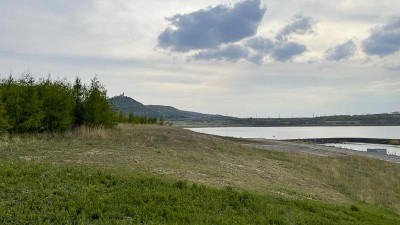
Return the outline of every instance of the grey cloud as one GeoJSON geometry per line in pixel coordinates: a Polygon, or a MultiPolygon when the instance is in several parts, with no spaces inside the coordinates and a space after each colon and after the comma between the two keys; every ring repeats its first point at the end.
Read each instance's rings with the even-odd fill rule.
{"type": "Polygon", "coordinates": [[[387,64],[389,65],[385,65],[384,68],[391,71],[395,72],[399,72],[400,70],[400,63],[399,65],[393,64],[387,64]]]}
{"type": "Polygon", "coordinates": [[[265,56],[268,55],[274,60],[284,62],[292,60],[295,57],[302,54],[307,51],[307,46],[295,42],[279,41],[274,41],[270,39],[261,37],[257,37],[250,39],[246,42],[246,46],[254,50],[257,53],[248,58],[248,60],[258,65],[262,64],[262,61],[265,56]]]}
{"type": "Polygon", "coordinates": [[[268,38],[260,37],[255,37],[247,41],[245,45],[257,53],[248,58],[248,60],[258,65],[262,64],[262,61],[265,56],[269,55],[273,60],[278,61],[285,62],[293,60],[297,56],[301,55],[307,51],[307,47],[302,44],[288,41],[288,37],[293,34],[305,34],[313,32],[313,27],[315,23],[312,18],[299,15],[295,15],[292,19],[286,26],[282,28],[276,36],[274,40],[268,38]]]}
{"type": "Polygon", "coordinates": [[[256,38],[252,38],[246,41],[246,46],[247,46],[255,50],[260,51],[268,52],[275,47],[275,44],[273,40],[267,38],[259,37],[254,37],[256,38]]]}
{"type": "Polygon", "coordinates": [[[193,50],[202,50],[190,56],[190,59],[199,60],[212,60],[234,62],[244,59],[257,65],[262,65],[265,57],[269,56],[271,60],[285,62],[290,61],[307,51],[306,45],[287,40],[291,34],[304,34],[311,33],[314,23],[312,18],[300,15],[294,16],[288,24],[284,26],[275,38],[255,37],[254,35],[265,12],[265,8],[260,8],[261,0],[247,0],[236,4],[232,7],[221,5],[186,14],[180,14],[168,19],[171,25],[162,32],[158,38],[158,45],[163,48],[179,52],[187,52],[193,50]],[[255,11],[257,15],[252,15],[255,11]]]}
{"type": "Polygon", "coordinates": [[[316,24],[312,18],[303,16],[304,15],[297,15],[292,18],[292,20],[287,25],[280,30],[276,36],[276,39],[281,41],[285,41],[290,35],[295,34],[306,34],[314,32],[312,27],[316,24]]]}
{"type": "Polygon", "coordinates": [[[248,57],[247,60],[259,66],[261,66],[263,63],[264,57],[265,59],[265,54],[259,53],[255,53],[257,54],[254,54],[248,57]]]}
{"type": "Polygon", "coordinates": [[[387,24],[375,28],[371,31],[371,35],[363,41],[362,46],[365,53],[369,55],[376,55],[382,57],[395,53],[400,50],[400,17],[392,17],[387,24]]]}
{"type": "Polygon", "coordinates": [[[339,61],[339,60],[351,58],[355,53],[357,48],[355,44],[352,40],[349,40],[342,44],[340,44],[336,46],[333,48],[328,49],[325,53],[325,58],[328,60],[335,61],[339,61]]]}
{"type": "Polygon", "coordinates": [[[230,44],[222,48],[219,48],[215,50],[208,50],[202,51],[192,56],[192,59],[199,60],[213,60],[235,62],[241,59],[244,59],[255,64],[259,66],[263,64],[263,61],[266,56],[270,56],[273,60],[278,61],[285,62],[293,60],[295,57],[300,55],[307,51],[307,47],[299,43],[293,42],[282,42],[274,41],[270,39],[261,37],[256,37],[246,41],[245,43],[237,44],[230,44]]]}
{"type": "Polygon", "coordinates": [[[232,44],[216,50],[208,50],[202,51],[194,55],[192,58],[198,60],[217,60],[224,61],[235,62],[241,59],[245,59],[249,56],[249,52],[248,49],[240,45],[234,44],[232,44]]]}
{"type": "Polygon", "coordinates": [[[302,54],[307,51],[307,47],[304,45],[294,42],[282,42],[277,45],[273,50],[270,55],[273,59],[277,61],[286,62],[291,60],[295,57],[302,54]]]}
{"type": "Polygon", "coordinates": [[[220,5],[197,11],[187,14],[179,14],[167,19],[171,24],[158,36],[158,44],[161,48],[170,49],[174,51],[186,52],[192,50],[216,48],[222,44],[235,42],[254,35],[257,31],[259,25],[267,8],[261,6],[261,0],[248,0],[238,3],[231,7],[224,5],[220,5]]]}

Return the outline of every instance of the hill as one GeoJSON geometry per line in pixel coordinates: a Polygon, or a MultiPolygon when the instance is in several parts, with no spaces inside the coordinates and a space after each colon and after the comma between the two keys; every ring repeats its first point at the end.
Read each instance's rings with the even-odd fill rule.
{"type": "Polygon", "coordinates": [[[154,117],[158,118],[162,117],[167,120],[173,121],[182,120],[204,120],[217,119],[230,118],[219,115],[214,115],[180,110],[170,106],[154,105],[145,105],[129,97],[122,95],[119,96],[116,96],[109,99],[109,101],[116,111],[122,111],[125,115],[129,115],[131,112],[135,115],[145,115],[149,117],[154,117]]]}
{"type": "Polygon", "coordinates": [[[109,101],[113,106],[116,111],[122,111],[126,116],[131,112],[136,115],[145,115],[149,117],[154,117],[158,118],[162,117],[167,120],[173,121],[175,125],[185,127],[215,127],[220,126],[243,127],[263,127],[294,126],[400,126],[400,113],[390,113],[359,115],[341,115],[325,116],[309,118],[241,118],[218,115],[205,114],[196,112],[186,111],[180,110],[170,106],[154,105],[145,105],[129,97],[122,95],[110,98],[109,101]]]}

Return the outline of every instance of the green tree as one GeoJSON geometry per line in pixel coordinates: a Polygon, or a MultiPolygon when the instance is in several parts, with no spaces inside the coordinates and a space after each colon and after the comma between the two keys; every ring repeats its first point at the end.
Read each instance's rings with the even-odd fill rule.
{"type": "Polygon", "coordinates": [[[110,127],[113,125],[112,120],[112,111],[107,99],[106,91],[102,84],[98,80],[96,76],[93,80],[92,78],[90,89],[89,89],[87,98],[85,99],[84,106],[85,111],[84,118],[85,123],[91,126],[98,126],[102,125],[106,127],[110,127]]]}
{"type": "Polygon", "coordinates": [[[6,115],[5,117],[7,118],[8,124],[11,128],[10,129],[11,132],[17,131],[17,127],[18,127],[22,119],[22,114],[23,114],[22,110],[21,97],[21,91],[22,87],[19,86],[11,75],[8,78],[2,81],[2,89],[3,91],[2,100],[5,110],[6,115]]]}
{"type": "Polygon", "coordinates": [[[79,126],[84,124],[84,118],[85,112],[84,101],[87,94],[86,86],[82,85],[81,80],[77,77],[74,84],[72,88],[72,93],[74,101],[74,122],[75,126],[79,126]]]}
{"type": "Polygon", "coordinates": [[[42,108],[44,112],[43,125],[44,130],[53,132],[56,131],[64,131],[72,127],[74,120],[74,101],[72,93],[67,83],[62,81],[58,81],[52,82],[49,78],[40,84],[42,104],[42,108]]]}
{"type": "Polygon", "coordinates": [[[22,120],[18,126],[21,132],[31,132],[38,131],[41,127],[44,114],[42,110],[42,102],[39,97],[38,92],[38,87],[35,83],[34,78],[29,74],[24,74],[19,81],[19,85],[21,89],[20,95],[22,96],[20,103],[22,107],[22,120]]]}
{"type": "Polygon", "coordinates": [[[130,123],[134,123],[135,121],[135,117],[133,113],[131,112],[128,117],[128,122],[130,123]]]}
{"type": "Polygon", "coordinates": [[[3,131],[7,131],[12,128],[9,123],[7,114],[6,109],[2,100],[2,91],[0,88],[0,132],[3,131]]]}

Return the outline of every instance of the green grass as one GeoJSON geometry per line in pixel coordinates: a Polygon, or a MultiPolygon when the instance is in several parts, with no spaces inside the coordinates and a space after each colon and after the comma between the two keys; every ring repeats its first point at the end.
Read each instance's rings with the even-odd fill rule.
{"type": "Polygon", "coordinates": [[[399,224],[400,220],[399,215],[392,211],[378,206],[361,203],[347,207],[334,205],[312,200],[302,199],[289,199],[282,197],[263,195],[246,191],[239,191],[229,187],[220,189],[207,187],[202,185],[146,174],[122,173],[111,170],[101,170],[83,166],[66,166],[20,162],[0,163],[0,224],[7,224],[399,224]]]}
{"type": "Polygon", "coordinates": [[[15,135],[11,138],[0,135],[0,223],[42,223],[57,224],[62,220],[68,225],[75,221],[80,224],[105,223],[140,224],[142,219],[143,224],[162,223],[183,224],[189,217],[191,224],[229,224],[234,222],[260,224],[316,224],[399,224],[400,200],[400,165],[379,160],[353,155],[342,155],[323,157],[301,153],[279,152],[268,149],[259,149],[247,146],[251,141],[215,137],[172,127],[148,126],[121,126],[112,130],[83,128],[61,134],[15,135]],[[247,205],[232,209],[229,195],[239,196],[245,194],[253,199],[247,205]],[[156,182],[153,188],[140,188],[141,180],[156,182]],[[143,196],[151,199],[161,197],[162,201],[150,204],[143,196]]]}

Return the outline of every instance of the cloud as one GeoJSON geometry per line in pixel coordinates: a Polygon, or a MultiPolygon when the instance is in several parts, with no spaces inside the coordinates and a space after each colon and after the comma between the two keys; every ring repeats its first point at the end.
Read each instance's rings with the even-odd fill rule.
{"type": "Polygon", "coordinates": [[[395,72],[399,72],[400,70],[400,64],[386,64],[388,65],[384,65],[384,68],[391,71],[395,72]]]}
{"type": "Polygon", "coordinates": [[[393,17],[389,19],[388,23],[382,26],[375,27],[371,32],[370,36],[362,42],[362,46],[365,53],[369,55],[376,55],[382,57],[393,54],[400,50],[400,16],[398,17],[393,17]]]}
{"type": "Polygon", "coordinates": [[[270,51],[275,47],[275,45],[274,41],[268,38],[260,37],[255,37],[246,41],[245,45],[257,51],[269,52],[270,51]]]}
{"type": "Polygon", "coordinates": [[[234,49],[227,48],[215,50],[203,51],[193,57],[195,59],[221,60],[235,62],[240,59],[244,59],[257,65],[262,65],[265,57],[268,56],[275,61],[285,62],[292,61],[297,56],[301,55],[308,50],[305,45],[292,41],[288,41],[288,37],[292,34],[304,34],[311,33],[314,23],[312,18],[311,18],[298,15],[293,17],[289,24],[282,28],[278,34],[274,39],[263,37],[253,37],[244,41],[242,41],[234,45],[234,49]]]}
{"type": "Polygon", "coordinates": [[[276,36],[277,41],[278,40],[283,41],[287,40],[290,35],[294,34],[298,34],[302,35],[306,34],[313,33],[313,28],[315,24],[314,20],[312,18],[303,16],[304,15],[295,15],[287,25],[280,30],[276,36]]]}
{"type": "Polygon", "coordinates": [[[261,0],[247,0],[238,3],[233,6],[220,5],[185,14],[178,14],[167,19],[171,23],[158,37],[158,46],[165,49],[176,52],[190,52],[189,59],[200,60],[211,60],[232,62],[236,62],[240,60],[245,60],[258,65],[262,65],[266,56],[275,61],[285,62],[292,61],[295,57],[300,55],[307,51],[307,46],[293,41],[289,41],[289,37],[293,34],[299,34],[297,35],[312,33],[315,22],[312,18],[299,15],[294,16],[278,33],[275,37],[271,38],[255,36],[259,25],[265,13],[265,7],[261,7],[261,0]]]}
{"type": "Polygon", "coordinates": [[[339,60],[351,58],[355,53],[357,49],[357,47],[353,41],[351,40],[349,40],[342,44],[340,44],[336,46],[333,48],[328,49],[325,53],[325,59],[332,61],[339,61],[339,60]]]}
{"type": "Polygon", "coordinates": [[[209,49],[216,48],[223,44],[236,42],[256,34],[258,27],[264,15],[266,8],[261,6],[261,0],[248,0],[238,3],[231,7],[224,5],[220,5],[186,14],[178,14],[167,19],[170,24],[158,37],[158,46],[162,48],[180,52],[186,52],[192,50],[209,49]]]}
{"type": "Polygon", "coordinates": [[[286,62],[291,60],[307,51],[307,47],[299,43],[293,42],[274,40],[267,38],[260,37],[256,37],[246,41],[245,45],[257,53],[249,57],[249,61],[250,61],[258,65],[262,62],[263,58],[268,55],[276,61],[286,62]]]}
{"type": "Polygon", "coordinates": [[[218,49],[212,50],[205,50],[198,53],[192,56],[192,59],[199,60],[212,60],[234,62],[244,59],[257,65],[262,65],[263,61],[266,56],[270,56],[273,60],[283,62],[291,61],[297,56],[302,54],[307,51],[307,46],[294,42],[280,42],[274,41],[270,39],[261,37],[256,37],[248,40],[244,43],[234,44],[230,44],[218,49]]]}
{"type": "Polygon", "coordinates": [[[253,63],[258,66],[260,66],[264,63],[264,59],[266,55],[261,53],[257,53],[252,55],[251,55],[246,59],[249,61],[253,63]]]}
{"type": "Polygon", "coordinates": [[[232,44],[216,50],[208,50],[202,51],[196,54],[191,58],[193,58],[197,60],[217,60],[224,61],[235,62],[241,59],[245,59],[249,56],[249,52],[248,49],[240,45],[234,44],[232,44]]]}
{"type": "Polygon", "coordinates": [[[286,62],[293,60],[297,56],[301,55],[307,51],[307,47],[299,43],[293,42],[285,42],[274,41],[271,39],[260,37],[255,37],[247,40],[246,42],[237,44],[230,44],[218,49],[201,51],[190,58],[197,60],[213,60],[233,62],[243,59],[253,63],[259,66],[263,64],[263,61],[266,56],[268,56],[275,61],[286,62]]]}
{"type": "Polygon", "coordinates": [[[282,42],[277,45],[273,50],[270,55],[274,60],[284,62],[291,61],[295,57],[302,54],[307,51],[307,47],[304,45],[294,42],[282,42]]]}

